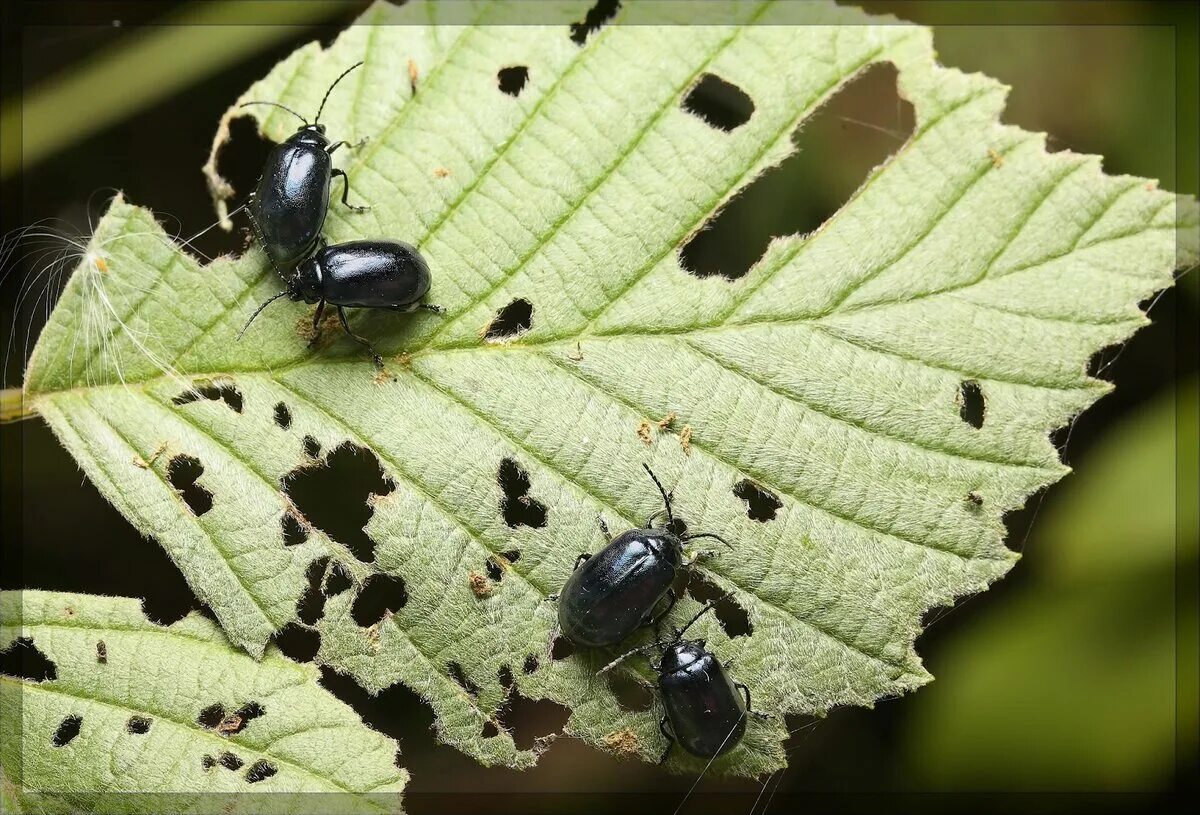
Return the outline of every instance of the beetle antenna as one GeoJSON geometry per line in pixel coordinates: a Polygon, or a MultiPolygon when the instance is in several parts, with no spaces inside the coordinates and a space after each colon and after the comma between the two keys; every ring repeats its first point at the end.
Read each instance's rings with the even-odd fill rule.
{"type": "Polygon", "coordinates": [[[696,533],[694,534],[688,534],[681,537],[681,540],[685,542],[700,538],[709,538],[717,540],[732,550],[735,547],[722,537],[714,533],[696,533]]]}
{"type": "Polygon", "coordinates": [[[297,112],[286,106],[275,102],[265,101],[251,101],[239,105],[239,109],[245,107],[252,105],[268,105],[283,109],[300,119],[305,125],[309,124],[307,120],[297,112]]]}
{"type": "Polygon", "coordinates": [[[239,333],[237,337],[239,341],[255,318],[269,305],[279,298],[287,295],[288,291],[286,290],[270,298],[259,306],[247,321],[239,333]]]}
{"type": "Polygon", "coordinates": [[[635,648],[621,655],[606,665],[596,673],[603,674],[615,667],[628,658],[636,654],[656,648],[661,648],[671,642],[659,640],[635,648]]]}
{"type": "Polygon", "coordinates": [[[670,525],[674,528],[675,522],[672,511],[670,494],[664,488],[659,480],[648,465],[643,463],[644,468],[659,490],[663,498],[670,525]]]}
{"type": "Polygon", "coordinates": [[[335,86],[347,75],[365,63],[361,60],[343,72],[330,86],[326,92],[313,123],[314,125],[318,123],[325,104],[335,86]]]}
{"type": "Polygon", "coordinates": [[[702,608],[682,629],[678,629],[676,633],[675,641],[681,640],[684,634],[694,624],[704,615],[714,608],[719,601],[729,596],[727,592],[715,600],[711,601],[702,608]]]}

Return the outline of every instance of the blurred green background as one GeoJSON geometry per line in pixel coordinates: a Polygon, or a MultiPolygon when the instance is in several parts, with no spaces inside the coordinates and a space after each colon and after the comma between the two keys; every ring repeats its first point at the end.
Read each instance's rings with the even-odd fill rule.
{"type": "MultiPolygon", "coordinates": [[[[1194,269],[1152,305],[1153,323],[1125,347],[1101,353],[1092,369],[1118,387],[1071,427],[1053,436],[1077,473],[1009,518],[1010,544],[1025,555],[1010,577],[982,596],[930,614],[918,648],[938,681],[910,697],[879,704],[876,710],[838,710],[821,722],[794,720],[789,770],[758,782],[702,779],[684,811],[784,812],[805,801],[843,810],[894,807],[928,810],[959,803],[966,792],[977,807],[1025,808],[1023,793],[1077,793],[1037,799],[1040,809],[1156,809],[1176,793],[1196,791],[1197,360],[1194,342],[1200,289],[1194,269]]],[[[4,5],[0,224],[5,232],[43,218],[61,218],[82,233],[113,187],[193,234],[214,219],[200,170],[219,116],[243,89],[294,48],[314,38],[329,41],[365,4],[336,2],[153,4],[95,2],[4,5]]],[[[995,76],[1013,87],[1006,121],[1050,134],[1050,148],[1102,154],[1108,171],[1158,178],[1167,189],[1196,194],[1197,11],[1181,3],[866,3],[868,9],[931,25],[942,63],[995,76]]],[[[144,596],[151,614],[168,621],[199,605],[160,548],[141,538],[96,492],[37,419],[2,427],[3,588],[29,587],[144,596]]],[[[652,767],[622,762],[562,738],[530,773],[485,769],[434,740],[429,711],[408,691],[396,687],[371,700],[349,682],[327,672],[325,682],[378,728],[398,738],[411,773],[410,811],[672,811],[695,779],[669,777],[652,767]]],[[[900,145],[912,125],[911,111],[896,96],[894,70],[878,67],[853,83],[795,137],[801,152],[747,190],[686,253],[691,263],[728,273],[753,263],[771,236],[813,229],[838,208],[871,169],[900,145]]],[[[40,326],[42,308],[13,309],[25,265],[14,263],[0,291],[5,336],[16,321],[17,352],[6,368],[7,384],[20,382],[20,342],[40,326]]],[[[242,195],[254,178],[265,147],[244,127],[222,166],[242,195]]],[[[521,700],[508,715],[521,743],[562,727],[563,710],[521,700]]],[[[209,255],[238,248],[242,237],[213,231],[198,243],[209,255]]],[[[370,472],[341,472],[347,490],[370,472]]]]}

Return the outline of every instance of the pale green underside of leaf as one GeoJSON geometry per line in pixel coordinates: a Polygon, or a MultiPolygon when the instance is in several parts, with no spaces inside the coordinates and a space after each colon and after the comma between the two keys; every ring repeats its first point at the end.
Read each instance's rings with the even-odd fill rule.
{"type": "MultiPolygon", "coordinates": [[[[1195,208],[1139,178],[1104,176],[1098,157],[1045,152],[1043,137],[998,124],[1006,89],[995,81],[937,66],[926,30],[902,25],[868,26],[857,12],[804,4],[812,25],[796,27],[792,4],[734,6],[745,26],[608,25],[577,47],[565,27],[384,25],[429,22],[440,7],[415,3],[399,9],[377,4],[325,52],[315,43],[293,54],[242,98],[276,100],[310,114],[331,80],[355,60],[367,61],[332,97],[322,118],[335,138],[371,140],[337,156],[372,213],[358,216],[334,203],[325,228],[330,241],[385,235],[418,244],[434,272],[430,301],[447,306],[447,315],[356,313],[353,324],[389,355],[390,378],[377,378],[360,348],[333,333],[313,351],[299,334],[310,308],[276,303],[238,343],[234,336],[253,308],[281,287],[258,251],[202,267],[162,239],[149,212],[116,201],[92,242],[108,271],[84,261],[37,346],[27,382],[38,409],[101,490],[138,528],[164,546],[235,642],[258,654],[273,632],[294,619],[309,562],[325,555],[345,564],[358,586],[376,570],[403,577],[409,601],[377,628],[363,629],[350,616],[353,591],[328,598],[319,658],[376,691],[401,681],[430,701],[442,739],[488,764],[531,765],[506,730],[480,737],[507,693],[497,676],[507,666],[524,696],[550,698],[573,709],[567,732],[601,747],[628,728],[643,759],[659,755],[658,711],[626,712],[595,671],[608,653],[549,660],[556,593],[579,553],[600,547],[597,514],[615,528],[637,524],[661,503],[640,468],[647,461],[670,487],[691,529],[717,531],[736,545],[698,569],[746,609],[754,633],[729,639],[711,618],[697,626],[765,712],[814,714],[901,694],[930,680],[912,646],[925,610],[986,587],[1016,559],[1003,544],[1002,515],[1066,472],[1047,436],[1107,390],[1085,372],[1088,358],[1146,323],[1136,303],[1169,284],[1174,267],[1195,260],[1194,244],[1176,252],[1178,227],[1196,223],[1195,208]],[[780,238],[742,280],[700,279],[680,268],[678,247],[757,175],[788,156],[796,128],[861,69],[891,60],[918,122],[913,136],[828,223],[811,235],[780,238]],[[309,460],[301,441],[310,434],[327,451],[348,441],[372,449],[397,488],[374,503],[375,563],[364,564],[316,529],[302,546],[283,547],[279,519],[290,507],[279,480],[309,460]],[[751,120],[729,133],[681,109],[681,100],[705,72],[739,85],[755,102],[751,120]],[[496,471],[505,457],[529,472],[531,496],[549,508],[544,529],[505,525],[496,471]],[[197,457],[214,507],[195,518],[165,477],[171,456],[197,457]],[[184,377],[228,381],[243,394],[240,415],[218,400],[172,404],[187,383],[160,370],[167,361],[184,377]],[[496,311],[517,297],[533,303],[532,329],[506,344],[480,340],[496,311]],[[749,477],[783,502],[774,521],[754,522],[732,487],[749,477]],[[976,380],[987,402],[980,429],[960,419],[959,387],[976,380]],[[520,550],[482,599],[469,586],[489,557],[520,550]],[[516,99],[497,89],[498,68],[528,65],[529,81],[516,99]],[[671,413],[678,417],[646,446],[636,428],[671,413]],[[479,690],[468,694],[450,675],[452,661],[479,690]],[[113,307],[98,314],[92,290],[102,285],[113,307]],[[286,431],[271,416],[281,401],[293,417],[286,431]],[[420,72],[415,98],[409,86],[409,59],[420,72]],[[541,662],[531,675],[520,670],[531,653],[541,662]]],[[[755,775],[782,766],[783,720],[751,721],[745,741],[713,770],[755,775]]],[[[267,137],[282,141],[297,124],[285,112],[254,108],[267,137]]],[[[703,766],[674,752],[677,769],[703,766]]],[[[582,20],[586,2],[563,19],[582,20]]]]}
{"type": "Polygon", "coordinates": [[[145,618],[138,600],[34,591],[0,593],[0,649],[30,647],[13,641],[24,637],[55,665],[56,677],[43,681],[0,675],[3,726],[0,747],[6,789],[27,811],[190,812],[328,812],[397,812],[408,773],[396,767],[397,743],[365,726],[352,710],[318,685],[319,673],[313,666],[295,663],[271,649],[258,661],[231,645],[216,625],[195,613],[167,628],[145,618]],[[216,703],[232,714],[250,701],[258,702],[263,714],[248,721],[240,732],[224,735],[199,723],[201,711],[216,703]],[[62,721],[72,716],[80,718],[78,734],[58,747],[53,743],[62,721]],[[272,764],[275,774],[252,783],[245,777],[259,760],[272,764]],[[243,764],[236,771],[219,763],[222,754],[233,753],[243,764]],[[136,715],[150,724],[144,733],[129,732],[128,723],[136,715]],[[218,763],[206,768],[205,755],[218,763]]]}

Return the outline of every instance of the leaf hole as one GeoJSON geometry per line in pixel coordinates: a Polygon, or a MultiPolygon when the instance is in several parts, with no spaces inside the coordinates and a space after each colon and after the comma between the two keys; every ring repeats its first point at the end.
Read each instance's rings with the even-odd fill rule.
{"type": "Polygon", "coordinates": [[[214,703],[202,709],[197,717],[197,723],[206,729],[215,730],[225,718],[225,708],[219,703],[214,703]]]}
{"type": "Polygon", "coordinates": [[[220,764],[228,770],[235,771],[239,769],[244,765],[244,761],[239,757],[231,752],[226,751],[220,754],[219,759],[220,764]]]}
{"type": "Polygon", "coordinates": [[[539,666],[539,660],[537,656],[533,654],[528,654],[525,659],[522,666],[522,671],[527,675],[533,674],[539,666]]]}
{"type": "Polygon", "coordinates": [[[607,676],[607,685],[622,710],[633,712],[643,712],[649,710],[654,706],[655,696],[651,688],[628,671],[610,671],[607,676]]]}
{"type": "Polygon", "coordinates": [[[273,641],[283,654],[294,661],[304,663],[314,661],[320,649],[320,634],[316,631],[293,621],[281,629],[273,636],[273,641]]]}
{"type": "Polygon", "coordinates": [[[79,735],[83,721],[81,716],[75,715],[70,715],[62,720],[52,738],[52,745],[55,747],[62,747],[68,744],[79,735]]]}
{"type": "Polygon", "coordinates": [[[19,637],[0,653],[0,674],[23,679],[34,682],[42,682],[57,679],[56,664],[37,648],[31,637],[19,637]]]}
{"type": "Polygon", "coordinates": [[[324,588],[324,594],[328,597],[337,595],[351,588],[354,584],[349,572],[343,563],[339,562],[334,563],[333,567],[326,578],[324,588]]]}
{"type": "Polygon", "coordinates": [[[713,613],[729,638],[747,636],[753,634],[753,626],[750,621],[748,613],[723,590],[719,586],[703,577],[699,572],[693,571],[689,578],[687,592],[698,602],[705,605],[715,601],[713,613]]]}
{"type": "Polygon", "coordinates": [[[510,338],[529,330],[532,324],[533,306],[529,300],[522,298],[517,298],[501,308],[487,325],[484,332],[484,338],[488,341],[495,341],[510,338]]]}
{"type": "Polygon", "coordinates": [[[511,564],[519,561],[521,554],[520,549],[513,549],[502,552],[501,555],[511,564]]]}
{"type": "Polygon", "coordinates": [[[465,672],[460,663],[451,660],[446,666],[448,674],[461,687],[472,697],[477,697],[480,689],[478,685],[472,681],[466,676],[465,672]]]}
{"type": "Polygon", "coordinates": [[[986,400],[980,385],[976,380],[965,380],[960,385],[958,395],[959,413],[961,420],[978,430],[983,427],[986,411],[986,400]]]}
{"type": "Polygon", "coordinates": [[[578,45],[582,46],[592,34],[599,30],[616,15],[621,5],[620,0],[599,0],[586,12],[583,22],[570,24],[570,39],[578,45]]]}
{"type": "Polygon", "coordinates": [[[534,748],[539,741],[562,732],[570,713],[566,707],[551,701],[542,699],[530,699],[522,694],[514,686],[494,716],[499,726],[511,734],[518,750],[529,750],[534,748]]]}
{"type": "Polygon", "coordinates": [[[229,120],[229,136],[218,149],[215,162],[219,175],[230,183],[238,197],[243,197],[253,190],[262,171],[269,153],[274,144],[259,133],[257,121],[249,115],[242,115],[229,120]]]}
{"type": "Polygon", "coordinates": [[[351,611],[352,617],[359,626],[368,627],[381,621],[387,614],[399,611],[406,603],[408,598],[404,581],[400,577],[376,572],[368,578],[354,601],[351,611]]]}
{"type": "Polygon", "coordinates": [[[207,772],[213,768],[216,764],[216,759],[212,756],[206,753],[201,759],[201,765],[203,770],[207,772]]]}
{"type": "Polygon", "coordinates": [[[322,557],[311,561],[306,570],[306,578],[308,582],[308,586],[297,602],[297,615],[302,622],[308,625],[314,625],[323,617],[326,597],[321,587],[330,558],[322,557]]]}
{"type": "Polygon", "coordinates": [[[501,686],[506,689],[512,687],[514,683],[514,677],[510,666],[506,665],[501,665],[497,672],[497,677],[501,686]]]}
{"type": "Polygon", "coordinates": [[[239,390],[231,384],[221,383],[203,382],[205,383],[193,383],[192,389],[183,392],[173,399],[173,405],[181,406],[201,400],[222,401],[235,412],[240,414],[243,410],[243,397],[239,390]]]}
{"type": "Polygon", "coordinates": [[[283,539],[283,543],[285,547],[300,545],[306,542],[309,536],[309,530],[292,512],[285,512],[281,517],[281,523],[283,539]]]}
{"type": "Polygon", "coordinates": [[[247,771],[245,775],[245,779],[247,783],[257,783],[275,775],[277,772],[277,767],[272,763],[264,759],[258,759],[247,771]]]}
{"type": "Polygon", "coordinates": [[[292,470],[282,479],[283,490],[307,521],[350,549],[356,558],[365,563],[374,562],[375,542],[363,531],[374,512],[371,502],[372,496],[386,495],[394,490],[395,484],[385,473],[377,456],[367,448],[347,442],[328,453],[323,467],[302,467],[292,470]]]}
{"type": "Polygon", "coordinates": [[[127,733],[138,735],[144,734],[149,731],[152,721],[151,719],[138,715],[133,715],[128,720],[126,724],[127,733]]]}
{"type": "Polygon", "coordinates": [[[485,567],[489,577],[494,581],[499,582],[502,580],[503,574],[503,569],[497,561],[492,557],[488,557],[485,561],[485,567]]]}
{"type": "Polygon", "coordinates": [[[754,101],[741,88],[711,73],[705,73],[683,100],[682,105],[686,111],[700,118],[712,127],[727,132],[731,132],[749,121],[755,109],[754,101]]]}
{"type": "Polygon", "coordinates": [[[777,512],[782,506],[781,500],[773,493],[747,479],[743,479],[734,486],[733,491],[736,496],[746,502],[747,508],[747,514],[750,519],[763,523],[775,519],[777,512]]]}
{"type": "MultiPolygon", "coordinates": [[[[161,626],[169,626],[184,618],[197,609],[202,607],[185,581],[179,578],[177,586],[159,579],[155,580],[152,586],[147,587],[146,594],[141,603],[142,614],[150,621],[161,626]]],[[[158,544],[152,538],[151,543],[158,544]]],[[[178,574],[172,570],[171,575],[178,574]]]]}
{"type": "Polygon", "coordinates": [[[303,446],[304,452],[307,457],[315,459],[320,457],[321,451],[321,445],[317,439],[311,435],[306,435],[303,440],[303,446]]]}
{"type": "Polygon", "coordinates": [[[554,638],[551,647],[550,657],[552,661],[559,661],[567,658],[575,653],[575,646],[568,638],[560,634],[554,638]]]}
{"type": "Polygon", "coordinates": [[[263,715],[265,711],[261,705],[254,701],[249,701],[236,711],[224,717],[215,729],[220,735],[229,736],[242,732],[250,722],[263,715]]]}
{"type": "Polygon", "coordinates": [[[489,739],[499,735],[499,729],[493,720],[487,719],[484,723],[481,733],[481,737],[485,739],[489,739]]]}
{"type": "Polygon", "coordinates": [[[292,422],[292,418],[290,410],[286,404],[281,401],[274,406],[274,422],[282,429],[287,431],[290,427],[292,422]]]}
{"type": "Polygon", "coordinates": [[[499,88],[502,92],[513,97],[517,97],[525,86],[529,75],[529,70],[527,66],[508,66],[500,69],[497,75],[497,80],[499,88]]]}
{"type": "Polygon", "coordinates": [[[545,505],[528,495],[531,486],[528,474],[512,459],[506,458],[501,461],[497,477],[498,482],[502,490],[501,509],[506,524],[511,528],[522,526],[541,528],[546,526],[547,512],[545,505]]]}
{"type": "Polygon", "coordinates": [[[196,482],[205,470],[199,460],[194,457],[180,454],[171,459],[167,469],[168,480],[180,495],[192,514],[198,517],[203,515],[211,509],[213,504],[212,493],[196,482]]]}
{"type": "Polygon", "coordinates": [[[911,104],[899,97],[896,84],[897,70],[889,63],[879,63],[856,76],[817,112],[809,116],[792,136],[797,149],[780,164],[769,169],[745,187],[688,240],[680,252],[680,262],[687,271],[699,277],[722,276],[732,281],[743,277],[763,255],[774,236],[808,234],[827,221],[862,184],[865,177],[897,150],[913,131],[915,118],[911,104]]]}

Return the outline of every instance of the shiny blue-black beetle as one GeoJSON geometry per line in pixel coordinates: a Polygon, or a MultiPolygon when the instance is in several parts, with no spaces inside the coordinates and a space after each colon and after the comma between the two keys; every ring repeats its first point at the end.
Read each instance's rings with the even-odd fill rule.
{"type": "Polygon", "coordinates": [[[629,530],[613,538],[601,517],[600,527],[609,543],[595,555],[581,554],[561,593],[549,599],[558,599],[558,621],[561,632],[575,644],[588,647],[607,647],[617,645],[640,627],[656,624],[669,613],[676,599],[672,584],[679,570],[691,564],[684,561],[683,543],[698,538],[713,538],[730,547],[728,542],[714,533],[680,534],[672,511],[671,497],[648,466],[642,465],[663,496],[664,508],[648,517],[644,528],[629,530]],[[668,519],[668,526],[655,528],[652,523],[665,511],[668,519]],[[665,596],[669,605],[655,617],[654,609],[665,596]]]}
{"type": "Polygon", "coordinates": [[[708,604],[668,641],[658,641],[633,649],[602,668],[603,674],[636,653],[657,648],[665,648],[658,663],[650,665],[658,676],[658,685],[665,714],[660,720],[659,729],[668,743],[658,763],[664,763],[676,741],[688,752],[702,758],[714,759],[734,748],[745,734],[747,717],[768,718],[767,714],[752,710],[749,687],[733,680],[726,671],[729,663],[722,663],[708,650],[704,640],[684,640],[683,635],[702,616],[713,608],[717,601],[708,604]]]}
{"type": "Polygon", "coordinates": [[[348,204],[349,180],[343,170],[333,168],[331,156],[340,147],[350,143],[342,140],[331,144],[325,134],[325,126],[319,123],[321,112],[333,89],[348,74],[364,63],[358,62],[342,73],[328,88],[312,124],[292,109],[276,102],[252,101],[240,106],[270,105],[290,112],[304,123],[291,137],[271,149],[256,187],[247,202],[252,228],[264,252],[279,275],[286,275],[317,246],[328,210],[332,178],[340,176],[344,183],[342,203],[356,212],[365,212],[368,208],[348,204]]]}

